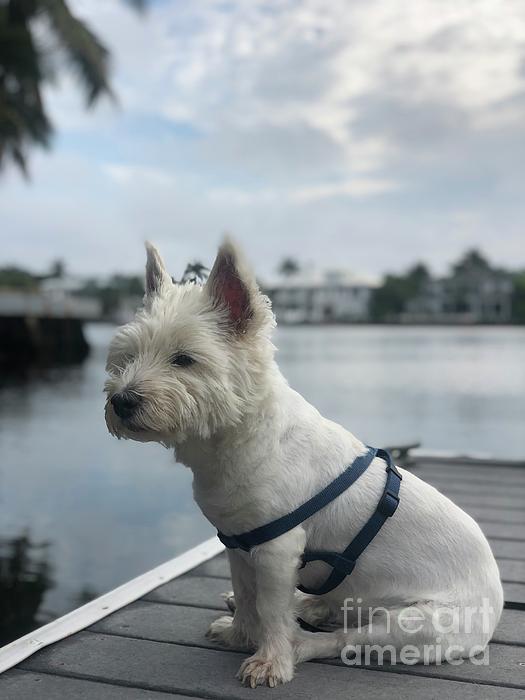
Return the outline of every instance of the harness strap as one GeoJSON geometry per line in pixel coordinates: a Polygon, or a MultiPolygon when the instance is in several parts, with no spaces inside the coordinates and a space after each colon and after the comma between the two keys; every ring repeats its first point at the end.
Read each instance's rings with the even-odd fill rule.
{"type": "Polygon", "coordinates": [[[390,455],[386,450],[378,449],[377,456],[383,458],[387,463],[386,471],[387,475],[385,486],[381,497],[374,513],[344,551],[340,554],[331,552],[315,551],[305,551],[303,555],[303,563],[302,568],[310,561],[321,560],[332,566],[333,570],[323,584],[315,589],[300,585],[297,587],[304,593],[316,595],[322,595],[329,592],[335,588],[343,581],[345,577],[351,574],[359,557],[378,533],[387,519],[393,515],[399,504],[399,493],[402,477],[393,463],[390,455]]]}
{"type": "Polygon", "coordinates": [[[336,588],[344,578],[352,573],[358,558],[378,533],[388,518],[393,515],[399,504],[399,493],[402,477],[394,464],[390,455],[386,450],[369,447],[365,453],[357,457],[352,464],[347,467],[344,472],[321,491],[290,513],[262,526],[240,535],[226,535],[218,530],[217,535],[226,548],[247,550],[276,538],[302,523],[336,498],[354,483],[366,470],[372,461],[377,456],[385,460],[387,476],[384,489],[375,511],[345,550],[341,553],[325,551],[304,551],[302,558],[302,569],[308,562],[320,560],[331,566],[333,570],[323,584],[315,589],[300,585],[298,587],[302,592],[315,595],[322,595],[336,588]]]}
{"type": "Polygon", "coordinates": [[[340,475],[320,492],[301,505],[295,510],[267,524],[240,535],[226,535],[218,530],[217,534],[222,543],[228,548],[239,548],[247,552],[253,547],[276,538],[297,526],[335,499],[348,488],[363,474],[378,452],[375,448],[369,447],[366,453],[357,457],[340,475]]]}

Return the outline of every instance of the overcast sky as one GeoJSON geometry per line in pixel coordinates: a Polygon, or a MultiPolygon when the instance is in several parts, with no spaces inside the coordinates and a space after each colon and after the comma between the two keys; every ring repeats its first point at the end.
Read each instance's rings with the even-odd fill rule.
{"type": "Polygon", "coordinates": [[[58,132],[51,153],[32,152],[30,185],[11,169],[0,180],[1,264],[16,263],[42,269],[55,257],[63,257],[72,271],[80,274],[140,270],[143,264],[143,242],[147,237],[158,244],[175,276],[192,257],[210,262],[222,231],[232,231],[262,277],[270,275],[284,255],[330,268],[347,267],[362,275],[376,276],[423,259],[440,273],[468,247],[479,246],[496,264],[525,268],[525,2],[521,0],[312,0],[156,0],[144,17],[117,0],[70,0],[70,6],[86,19],[113,53],[113,82],[120,106],[103,100],[93,112],[84,112],[82,97],[71,76],[64,77],[45,97],[58,132]]]}

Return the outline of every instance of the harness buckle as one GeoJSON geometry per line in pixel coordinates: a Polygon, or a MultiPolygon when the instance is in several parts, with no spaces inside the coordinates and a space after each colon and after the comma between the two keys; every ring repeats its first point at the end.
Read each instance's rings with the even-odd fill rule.
{"type": "Polygon", "coordinates": [[[388,472],[392,472],[401,482],[402,480],[402,476],[393,462],[390,462],[387,466],[386,471],[388,472]]]}
{"type": "Polygon", "coordinates": [[[383,494],[378,504],[377,509],[380,513],[386,517],[391,517],[395,512],[399,504],[400,500],[399,496],[395,493],[390,490],[386,490],[383,494]]]}

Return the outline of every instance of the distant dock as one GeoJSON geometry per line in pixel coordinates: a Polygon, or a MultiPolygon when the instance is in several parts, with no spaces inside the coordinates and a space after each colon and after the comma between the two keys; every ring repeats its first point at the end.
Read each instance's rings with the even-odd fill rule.
{"type": "Polygon", "coordinates": [[[220,700],[244,700],[262,697],[277,700],[303,700],[363,698],[370,700],[445,698],[449,700],[524,700],[525,688],[525,463],[461,458],[417,456],[412,470],[447,495],[478,521],[489,540],[499,564],[505,595],[505,609],[489,649],[489,665],[477,664],[467,659],[461,664],[422,665],[344,666],[338,658],[300,664],[292,683],[273,689],[262,687],[253,690],[242,686],[234,675],[247,652],[222,649],[204,637],[209,623],[222,614],[228,614],[219,595],[231,588],[229,565],[220,542],[214,538],[0,650],[0,670],[9,669],[0,678],[0,696],[4,700],[54,700],[80,697],[86,700],[157,700],[187,697],[220,700]],[[48,649],[41,648],[55,641],[48,649]]]}
{"type": "Polygon", "coordinates": [[[83,360],[88,353],[89,347],[83,332],[84,321],[97,320],[100,316],[100,306],[95,300],[78,298],[62,292],[56,293],[26,292],[0,290],[0,366],[17,368],[38,364],[73,363],[83,360]]]}

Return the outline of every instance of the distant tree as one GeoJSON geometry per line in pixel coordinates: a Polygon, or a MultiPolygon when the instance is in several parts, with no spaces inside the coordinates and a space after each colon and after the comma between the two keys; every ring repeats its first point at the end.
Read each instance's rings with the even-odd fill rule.
{"type": "MultiPolygon", "coordinates": [[[[88,107],[93,105],[102,94],[112,95],[109,80],[109,51],[84,22],[73,15],[65,0],[0,0],[0,169],[9,161],[14,161],[26,175],[28,149],[35,144],[48,148],[53,129],[43,101],[42,92],[44,85],[52,80],[58,62],[66,56],[84,90],[88,107]]],[[[144,0],[126,0],[130,4],[140,8],[144,5],[144,0]]]]}
{"type": "Polygon", "coordinates": [[[0,287],[18,289],[34,289],[38,286],[39,282],[38,278],[28,271],[14,266],[9,266],[0,268],[0,287]]]}
{"type": "Polygon", "coordinates": [[[114,289],[120,296],[142,296],[144,293],[144,281],[142,276],[138,275],[122,275],[114,275],[110,280],[108,286],[114,289]]]}
{"type": "Polygon", "coordinates": [[[405,275],[399,275],[387,274],[381,286],[374,290],[371,300],[370,309],[372,320],[381,322],[394,318],[404,311],[408,301],[418,295],[424,288],[430,279],[430,274],[427,267],[422,263],[418,263],[409,269],[405,275]]]}
{"type": "Polygon", "coordinates": [[[430,279],[431,275],[428,269],[424,263],[418,263],[409,269],[406,278],[410,294],[415,294],[419,292],[430,279]]]}
{"type": "Polygon", "coordinates": [[[485,270],[492,269],[488,261],[482,253],[476,249],[471,249],[465,253],[459,261],[453,265],[453,270],[454,274],[460,274],[473,268],[485,270]]]}
{"type": "Polygon", "coordinates": [[[110,316],[117,310],[124,299],[136,297],[142,297],[144,293],[144,286],[143,277],[138,275],[119,275],[112,276],[107,282],[101,282],[92,278],[87,280],[81,289],[75,293],[79,296],[94,298],[98,299],[101,304],[103,316],[110,316]]]}
{"type": "Polygon", "coordinates": [[[290,277],[296,275],[300,270],[300,265],[294,258],[288,257],[283,259],[279,266],[278,270],[281,275],[285,277],[290,277]]]}
{"type": "Polygon", "coordinates": [[[512,323],[525,324],[525,269],[524,271],[517,273],[513,276],[513,291],[511,304],[512,314],[512,323]]]}
{"type": "Polygon", "coordinates": [[[49,277],[53,278],[57,278],[62,279],[65,275],[66,270],[64,261],[60,259],[56,259],[51,265],[49,277]]]}
{"type": "Polygon", "coordinates": [[[208,277],[209,269],[205,265],[201,263],[196,261],[188,264],[185,270],[181,279],[181,283],[190,282],[201,283],[205,282],[208,277]]]}

